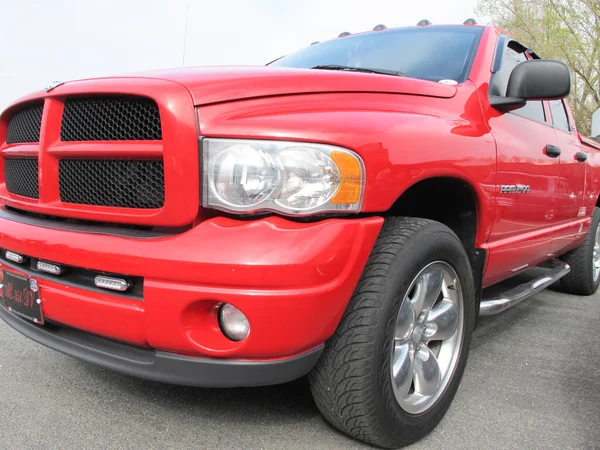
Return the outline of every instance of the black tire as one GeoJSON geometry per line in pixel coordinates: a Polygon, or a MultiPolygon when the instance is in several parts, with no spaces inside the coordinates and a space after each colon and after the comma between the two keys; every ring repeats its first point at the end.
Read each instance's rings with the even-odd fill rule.
{"type": "Polygon", "coordinates": [[[596,233],[600,222],[600,208],[595,207],[592,216],[591,226],[582,245],[559,258],[571,266],[571,271],[561,279],[561,285],[564,291],[571,294],[587,296],[592,295],[597,291],[600,284],[600,276],[595,281],[593,266],[594,262],[593,257],[596,233]]]}
{"type": "Polygon", "coordinates": [[[387,219],[373,249],[354,294],[335,333],[325,346],[325,350],[309,377],[312,394],[321,413],[334,427],[355,438],[383,448],[395,448],[412,444],[424,437],[437,426],[450,406],[461,380],[467,360],[469,347],[475,322],[475,300],[473,276],[467,255],[458,237],[445,225],[429,220],[413,218],[393,218],[387,219]],[[390,355],[395,322],[401,303],[411,282],[423,268],[432,262],[441,260],[452,266],[458,275],[463,292],[464,320],[462,343],[455,371],[445,390],[434,404],[425,413],[410,415],[402,409],[394,396],[390,373],[390,355]]]}

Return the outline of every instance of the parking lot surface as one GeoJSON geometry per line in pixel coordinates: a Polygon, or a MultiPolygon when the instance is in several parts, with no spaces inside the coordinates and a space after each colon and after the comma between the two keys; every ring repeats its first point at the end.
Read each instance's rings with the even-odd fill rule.
{"type": "MultiPolygon", "coordinates": [[[[186,448],[235,449],[356,449],[368,447],[350,439],[328,426],[312,401],[306,380],[274,387],[224,390],[189,388],[149,382],[111,372],[57,353],[26,339],[0,321],[0,449],[46,448],[61,449],[131,448],[139,449],[186,448]]],[[[438,428],[426,439],[410,449],[589,449],[600,448],[600,295],[581,298],[547,290],[496,317],[482,318],[473,340],[470,358],[462,385],[449,412],[438,428]]]]}

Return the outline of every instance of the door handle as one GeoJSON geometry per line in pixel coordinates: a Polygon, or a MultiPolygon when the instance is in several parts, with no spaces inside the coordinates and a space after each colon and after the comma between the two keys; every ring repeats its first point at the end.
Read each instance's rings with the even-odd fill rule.
{"type": "Polygon", "coordinates": [[[589,156],[585,153],[581,152],[577,152],[575,156],[576,160],[581,163],[586,161],[588,157],[589,156]]]}
{"type": "Polygon", "coordinates": [[[549,157],[553,158],[557,158],[561,154],[561,150],[560,148],[553,145],[547,145],[545,148],[545,154],[549,157]]]}

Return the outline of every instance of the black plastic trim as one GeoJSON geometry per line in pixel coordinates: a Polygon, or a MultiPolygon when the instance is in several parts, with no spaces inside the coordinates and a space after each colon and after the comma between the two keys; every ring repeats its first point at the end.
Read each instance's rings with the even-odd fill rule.
{"type": "Polygon", "coordinates": [[[489,101],[492,107],[501,111],[506,112],[512,111],[520,108],[524,106],[527,102],[524,98],[505,97],[493,95],[490,95],[489,101]]]}
{"type": "Polygon", "coordinates": [[[41,260],[48,262],[58,264],[65,272],[60,275],[54,275],[37,270],[33,270],[31,266],[37,263],[38,259],[23,255],[25,258],[22,264],[15,263],[6,259],[4,255],[4,249],[0,249],[0,262],[5,266],[34,278],[46,280],[63,285],[99,293],[136,300],[143,301],[143,278],[102,272],[69,266],[49,260],[41,260]],[[126,279],[132,283],[132,287],[124,292],[98,288],[92,283],[96,275],[113,276],[113,277],[126,279]]]}
{"type": "Polygon", "coordinates": [[[476,316],[475,314],[476,321],[475,326],[477,326],[480,308],[480,304],[482,297],[483,276],[487,262],[487,257],[488,255],[486,250],[482,248],[474,248],[470,255],[471,268],[473,273],[476,301],[476,316]]]}
{"type": "Polygon", "coordinates": [[[306,375],[314,366],[322,353],[323,345],[303,354],[290,358],[273,361],[258,361],[197,358],[132,346],[100,337],[78,330],[49,323],[44,326],[39,326],[12,314],[0,305],[0,317],[10,326],[27,337],[54,350],[96,365],[128,375],[155,381],[188,386],[209,387],[228,387],[259,386],[285,383],[306,375]]]}
{"type": "Polygon", "coordinates": [[[552,158],[556,158],[560,156],[561,152],[560,148],[556,146],[548,144],[545,148],[545,153],[548,157],[552,158]]]}
{"type": "Polygon", "coordinates": [[[139,239],[157,238],[175,235],[192,227],[187,227],[184,229],[176,228],[172,232],[166,231],[143,230],[107,225],[67,222],[68,218],[64,218],[64,221],[53,220],[49,218],[42,218],[31,215],[25,212],[19,212],[5,207],[0,209],[0,219],[4,219],[24,224],[52,229],[85,233],[102,235],[106,235],[139,239]]]}
{"type": "Polygon", "coordinates": [[[531,57],[531,59],[543,59],[541,56],[532,49],[530,48],[529,47],[526,51],[531,57]]]}

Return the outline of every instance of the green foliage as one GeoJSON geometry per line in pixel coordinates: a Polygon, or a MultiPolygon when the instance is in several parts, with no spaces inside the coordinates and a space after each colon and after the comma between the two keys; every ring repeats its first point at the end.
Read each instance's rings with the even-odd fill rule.
{"type": "Polygon", "coordinates": [[[600,0],[478,0],[477,11],[479,15],[490,17],[495,24],[506,30],[519,41],[535,50],[542,58],[559,60],[569,64],[573,77],[572,93],[569,100],[580,131],[583,135],[589,135],[591,127],[591,117],[593,112],[600,107],[600,0]]]}

